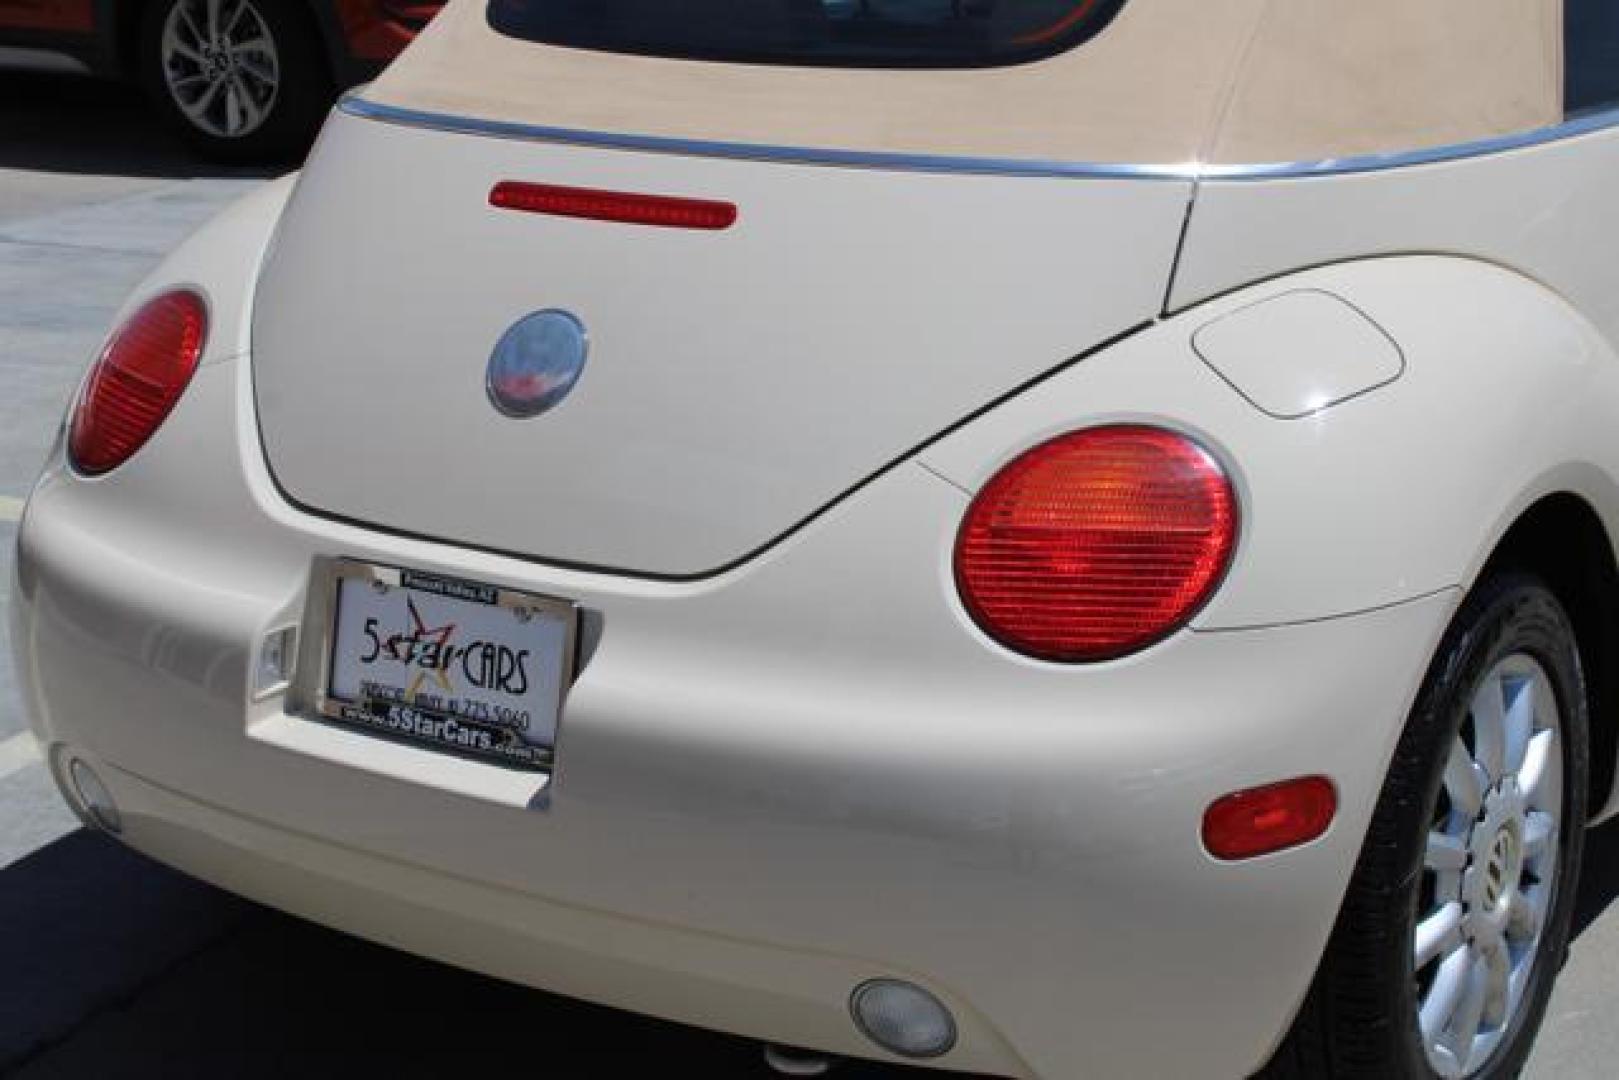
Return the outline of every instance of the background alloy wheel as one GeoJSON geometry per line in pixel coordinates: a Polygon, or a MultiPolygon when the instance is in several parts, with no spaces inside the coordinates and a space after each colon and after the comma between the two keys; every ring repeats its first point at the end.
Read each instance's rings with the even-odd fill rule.
{"type": "Polygon", "coordinates": [[[280,62],[275,40],[256,7],[248,0],[197,0],[172,4],[162,26],[160,61],[168,95],[193,125],[211,138],[239,138],[260,130],[276,105],[280,83],[280,62]]]}
{"type": "Polygon", "coordinates": [[[1536,578],[1514,573],[1486,579],[1463,603],[1435,657],[1401,737],[1327,951],[1295,1025],[1261,1076],[1508,1080],[1522,1070],[1566,952],[1583,839],[1588,761],[1586,689],[1573,628],[1555,596],[1536,578]]]}
{"type": "Polygon", "coordinates": [[[301,4],[278,0],[156,0],[146,9],[140,33],[140,67],[147,93],[199,152],[215,160],[234,163],[291,160],[305,152],[335,94],[315,27],[301,4]]]}

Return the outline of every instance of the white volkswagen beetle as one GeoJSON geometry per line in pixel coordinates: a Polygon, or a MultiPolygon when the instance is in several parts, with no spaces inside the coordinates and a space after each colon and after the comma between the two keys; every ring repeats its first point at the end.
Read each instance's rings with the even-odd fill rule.
{"type": "Polygon", "coordinates": [[[380,941],[536,986],[798,1048],[1022,1077],[1513,1076],[1524,1061],[1567,946],[1584,827],[1614,810],[1619,700],[1619,64],[1619,13],[1597,0],[593,0],[456,0],[397,65],[335,112],[303,174],[266,187],[205,228],[140,287],[86,378],[19,531],[13,639],[33,724],[74,807],[136,848],[239,893],[380,941]]]}

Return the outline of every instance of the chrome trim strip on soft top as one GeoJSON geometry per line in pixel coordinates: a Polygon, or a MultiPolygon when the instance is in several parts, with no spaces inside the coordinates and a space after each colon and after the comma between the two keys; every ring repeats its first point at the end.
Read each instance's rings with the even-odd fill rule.
{"type": "Polygon", "coordinates": [[[806,148],[607,133],[503,121],[493,121],[411,109],[369,101],[352,91],[340,101],[338,109],[353,116],[408,126],[456,133],[600,148],[735,159],[788,164],[820,165],[912,171],[1023,176],[1051,176],[1183,180],[1197,176],[1196,165],[1143,166],[1076,163],[1030,159],[1006,159],[806,148]]]}
{"type": "Polygon", "coordinates": [[[1598,111],[1557,124],[1520,133],[1403,152],[1298,162],[1225,165],[1190,162],[1175,164],[1116,164],[806,148],[599,132],[506,121],[495,121],[406,108],[367,100],[356,90],[345,95],[337,107],[344,113],[361,118],[440,131],[599,148],[782,163],[982,175],[1195,181],[1204,180],[1239,181],[1338,176],[1449,162],[1534,147],[1619,126],[1619,108],[1598,111]]]}
{"type": "Polygon", "coordinates": [[[1555,143],[1619,126],[1619,108],[1611,108],[1580,115],[1556,124],[1516,133],[1407,151],[1349,156],[1341,158],[1289,163],[1220,165],[1210,164],[1200,166],[1198,177],[1207,180],[1261,180],[1368,173],[1490,156],[1555,143]]]}

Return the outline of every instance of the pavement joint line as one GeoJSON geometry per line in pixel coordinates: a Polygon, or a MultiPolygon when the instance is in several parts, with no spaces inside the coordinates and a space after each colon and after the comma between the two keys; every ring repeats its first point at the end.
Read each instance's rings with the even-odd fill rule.
{"type": "Polygon", "coordinates": [[[135,259],[160,257],[173,248],[117,247],[35,239],[0,233],[0,245],[35,248],[48,250],[69,251],[93,255],[108,255],[135,259]]]}
{"type": "Polygon", "coordinates": [[[16,522],[20,520],[25,506],[25,500],[9,496],[0,495],[0,522],[16,522]]]}
{"type": "Polygon", "coordinates": [[[21,732],[0,742],[0,781],[42,760],[42,755],[37,741],[31,732],[21,732]]]}

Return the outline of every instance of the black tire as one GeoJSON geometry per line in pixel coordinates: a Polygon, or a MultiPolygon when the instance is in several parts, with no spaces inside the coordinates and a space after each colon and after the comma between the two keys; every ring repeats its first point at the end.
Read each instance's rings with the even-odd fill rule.
{"type": "Polygon", "coordinates": [[[1410,969],[1415,927],[1424,885],[1424,852],[1428,830],[1439,812],[1448,750],[1463,729],[1475,689],[1502,658],[1524,652],[1538,662],[1551,684],[1561,716],[1563,787],[1557,882],[1521,1004],[1495,1050],[1468,1075],[1495,1080],[1517,1077],[1529,1052],[1566,953],[1583,840],[1588,769],[1588,712],[1585,686],[1572,626],[1555,596],[1536,578],[1514,573],[1483,582],[1466,601],[1445,636],[1402,735],[1325,956],[1293,1028],[1261,1076],[1274,1079],[1312,1077],[1423,1080],[1436,1076],[1423,1046],[1416,1018],[1420,989],[1410,969]]]}
{"type": "Polygon", "coordinates": [[[142,14],[137,43],[138,70],[143,89],[165,118],[201,156],[226,164],[289,163],[303,158],[335,97],[335,85],[327,64],[319,32],[310,13],[299,0],[245,0],[261,20],[274,46],[278,65],[278,85],[261,124],[233,136],[212,130],[187,115],[166,77],[163,41],[164,29],[171,12],[188,0],[150,0],[142,14]]]}

